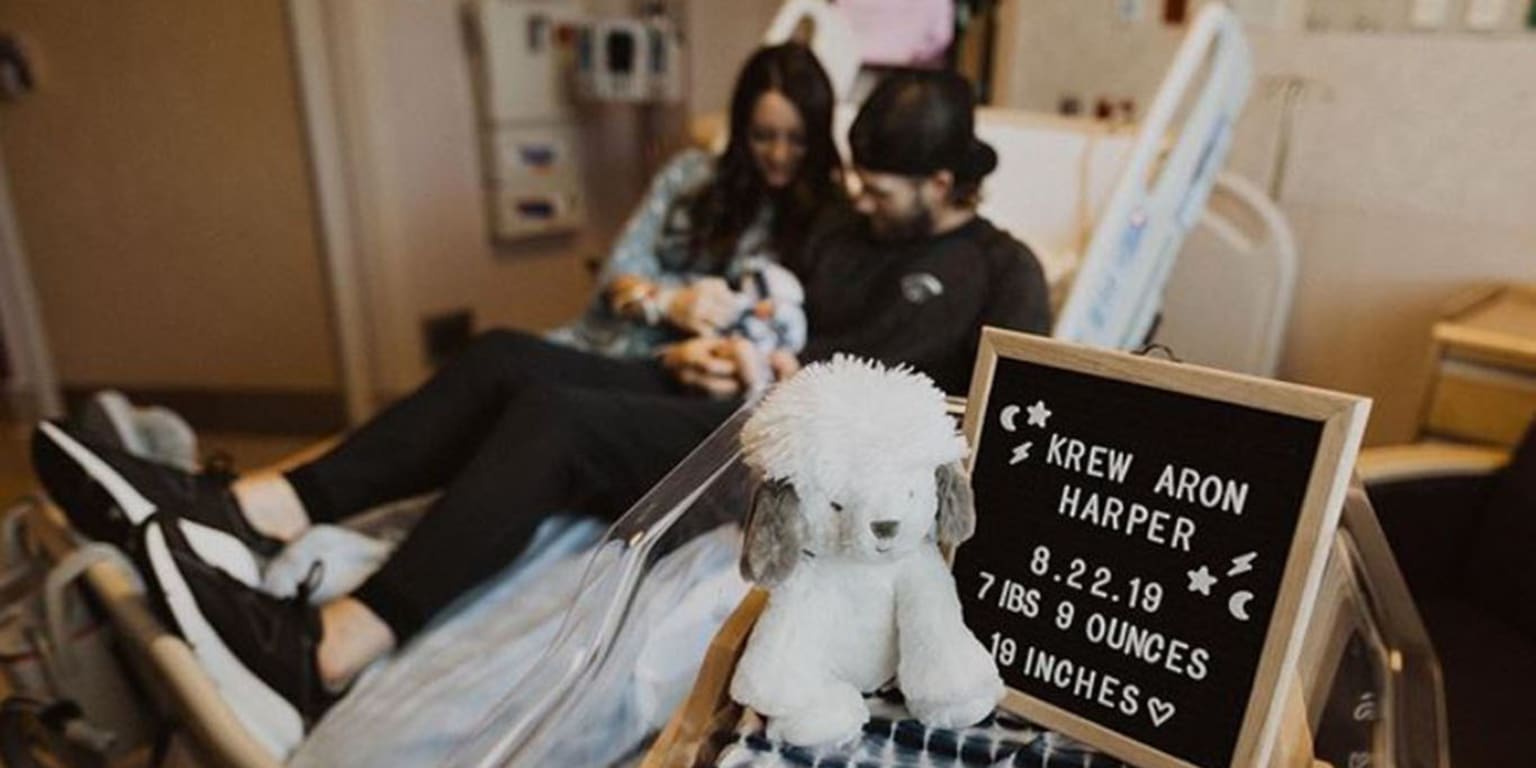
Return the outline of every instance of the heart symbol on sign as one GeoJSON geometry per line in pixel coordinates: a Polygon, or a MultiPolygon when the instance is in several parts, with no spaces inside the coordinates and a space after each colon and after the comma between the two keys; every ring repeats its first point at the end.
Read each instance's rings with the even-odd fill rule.
{"type": "Polygon", "coordinates": [[[1371,763],[1371,754],[1363,752],[1355,752],[1350,755],[1349,762],[1349,768],[1367,768],[1371,763]]]}
{"type": "Polygon", "coordinates": [[[1149,699],[1148,704],[1150,715],[1155,726],[1161,726],[1175,714],[1175,706],[1171,703],[1154,697],[1149,699]]]}

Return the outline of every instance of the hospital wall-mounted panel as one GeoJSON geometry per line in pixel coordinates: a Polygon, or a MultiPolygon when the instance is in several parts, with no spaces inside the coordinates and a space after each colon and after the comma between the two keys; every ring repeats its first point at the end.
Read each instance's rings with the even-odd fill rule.
{"type": "Polygon", "coordinates": [[[573,123],[552,122],[518,127],[497,128],[491,138],[487,161],[493,165],[487,187],[493,236],[499,239],[511,239],[573,231],[584,223],[586,206],[581,176],[578,131],[573,123]]]}
{"type": "Polygon", "coordinates": [[[1307,30],[1317,32],[1465,34],[1500,34],[1519,33],[1524,27],[1530,0],[1310,0],[1306,4],[1304,23],[1307,30]]]}
{"type": "Polygon", "coordinates": [[[472,7],[477,43],[483,61],[485,85],[484,104],[486,121],[494,123],[564,120],[572,116],[571,68],[574,37],[584,16],[582,4],[571,0],[476,0],[472,7]]]}
{"type": "Polygon", "coordinates": [[[475,69],[489,238],[497,242],[575,231],[585,222],[584,193],[581,176],[575,101],[576,61],[587,22],[584,3],[568,0],[477,0],[470,8],[477,43],[470,63],[475,69]]]}
{"type": "MultiPolygon", "coordinates": [[[[1529,0],[1185,0],[1184,20],[1192,19],[1200,7],[1211,2],[1227,2],[1250,29],[1337,34],[1418,34],[1495,37],[1536,32],[1536,4],[1529,0]]],[[[1173,0],[1031,0],[1027,2],[1003,4],[1002,12],[1027,21],[1065,12],[1073,13],[1078,27],[1115,27],[1142,32],[1161,29],[1183,30],[1183,23],[1167,24],[1166,15],[1158,11],[1173,0]]]]}

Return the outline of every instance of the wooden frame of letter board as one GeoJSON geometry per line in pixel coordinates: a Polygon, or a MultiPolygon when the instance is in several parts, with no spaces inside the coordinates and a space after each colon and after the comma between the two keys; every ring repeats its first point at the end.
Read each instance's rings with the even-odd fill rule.
{"type": "MultiPolygon", "coordinates": [[[[968,464],[975,461],[998,357],[1007,358],[1317,421],[1324,424],[1253,685],[1249,695],[1231,766],[1267,766],[1281,722],[1286,686],[1281,683],[1295,674],[1303,633],[1316,601],[1332,531],[1336,529],[1372,401],[1366,398],[1162,360],[1085,347],[990,327],[984,329],[972,380],[964,422],[964,431],[973,450],[968,464]]],[[[1004,698],[1005,708],[1142,768],[1197,768],[1185,761],[1010,687],[1004,698]]]]}

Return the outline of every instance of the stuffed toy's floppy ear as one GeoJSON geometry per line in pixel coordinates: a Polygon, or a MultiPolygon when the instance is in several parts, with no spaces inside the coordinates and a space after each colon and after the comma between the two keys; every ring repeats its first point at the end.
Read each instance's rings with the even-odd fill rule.
{"type": "Polygon", "coordinates": [[[958,461],[940,466],[937,470],[938,519],[937,536],[940,543],[953,546],[968,540],[973,534],[976,526],[974,499],[968,476],[958,461]]]}
{"type": "Polygon", "coordinates": [[[746,528],[741,565],[742,575],[749,580],[770,588],[784,581],[790,574],[797,563],[804,538],[804,521],[800,513],[798,497],[792,485],[782,480],[764,480],[754,494],[746,528]]]}

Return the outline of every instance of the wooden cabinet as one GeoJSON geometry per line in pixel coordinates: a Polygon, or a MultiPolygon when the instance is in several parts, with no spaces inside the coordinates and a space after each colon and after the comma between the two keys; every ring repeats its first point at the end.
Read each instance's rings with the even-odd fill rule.
{"type": "Polygon", "coordinates": [[[1536,415],[1536,285],[1513,285],[1502,287],[1454,307],[1433,329],[1433,376],[1421,423],[1421,437],[1514,446],[1536,415]]]}

